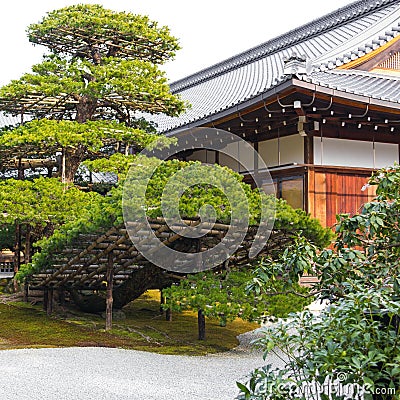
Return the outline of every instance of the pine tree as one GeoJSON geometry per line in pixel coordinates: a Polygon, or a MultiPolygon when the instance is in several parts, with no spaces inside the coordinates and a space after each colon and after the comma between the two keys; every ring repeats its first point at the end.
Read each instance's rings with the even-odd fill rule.
{"type": "Polygon", "coordinates": [[[0,134],[0,150],[3,164],[17,156],[32,158],[54,157],[57,152],[63,154],[59,169],[65,181],[72,181],[80,163],[86,159],[104,157],[115,151],[130,153],[147,144],[150,139],[143,130],[148,130],[148,124],[137,118],[137,113],[164,113],[171,116],[178,115],[186,105],[178,97],[171,94],[164,73],[159,69],[159,65],[172,58],[179,47],[176,39],[171,36],[167,27],[161,27],[147,17],[108,10],[99,5],[75,5],[50,12],[39,23],[28,26],[29,41],[44,46],[49,50],[42,63],[33,66],[31,71],[0,89],[0,109],[11,114],[41,120],[24,123],[23,127],[0,134]]]}

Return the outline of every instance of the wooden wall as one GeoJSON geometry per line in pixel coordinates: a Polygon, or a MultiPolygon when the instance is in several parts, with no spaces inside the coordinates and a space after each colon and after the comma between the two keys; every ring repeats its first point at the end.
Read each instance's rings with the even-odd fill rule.
{"type": "Polygon", "coordinates": [[[353,169],[327,168],[310,168],[308,172],[308,212],[314,217],[319,219],[324,226],[332,227],[336,222],[336,214],[345,213],[356,214],[365,202],[371,201],[374,197],[374,188],[370,187],[363,191],[361,190],[366,183],[372,171],[359,170],[353,169]]]}

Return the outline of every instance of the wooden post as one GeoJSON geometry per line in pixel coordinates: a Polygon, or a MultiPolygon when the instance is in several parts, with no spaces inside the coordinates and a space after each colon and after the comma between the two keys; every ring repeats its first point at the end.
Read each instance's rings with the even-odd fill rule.
{"type": "Polygon", "coordinates": [[[164,312],[162,305],[163,305],[165,300],[162,292],[162,289],[160,289],[160,314],[162,315],[164,312]]]}
{"type": "Polygon", "coordinates": [[[21,226],[17,221],[15,224],[15,235],[14,256],[14,271],[13,286],[14,292],[18,292],[19,288],[17,280],[16,280],[15,276],[19,270],[21,262],[21,259],[20,255],[21,251],[21,226]]]}
{"type": "Polygon", "coordinates": [[[206,336],[205,325],[205,317],[201,309],[199,309],[198,312],[198,339],[201,340],[205,340],[206,336]]]}
{"type": "Polygon", "coordinates": [[[23,300],[24,302],[28,302],[29,300],[29,285],[26,281],[24,284],[24,296],[23,300]]]}
{"type": "Polygon", "coordinates": [[[44,288],[43,293],[43,310],[46,311],[47,311],[48,305],[48,289],[46,288],[44,288]]]}
{"type": "Polygon", "coordinates": [[[106,276],[107,287],[106,292],[106,324],[105,329],[108,330],[112,329],[112,322],[113,300],[113,257],[112,250],[108,255],[108,260],[106,276]]]}
{"type": "Polygon", "coordinates": [[[24,169],[22,165],[22,160],[21,156],[18,160],[18,178],[16,179],[20,180],[24,180],[25,178],[24,169]]]}
{"type": "Polygon", "coordinates": [[[49,288],[48,290],[48,294],[47,309],[46,308],[47,315],[51,315],[53,311],[53,306],[54,290],[53,288],[49,288]]]}
{"type": "MultiPolygon", "coordinates": [[[[18,283],[15,277],[16,274],[19,270],[21,262],[20,251],[21,253],[21,225],[16,221],[15,230],[15,236],[14,259],[14,271],[13,286],[14,292],[17,292],[19,289],[18,283]]],[[[24,180],[24,170],[22,164],[22,159],[23,158],[19,157],[18,162],[18,180],[24,180]]],[[[23,115],[21,115],[21,121],[23,121],[23,115]]]]}
{"type": "Polygon", "coordinates": [[[58,297],[60,306],[65,306],[65,291],[64,287],[62,287],[58,289],[58,297]]]}
{"type": "Polygon", "coordinates": [[[26,225],[25,238],[24,260],[25,265],[31,261],[31,230],[30,225],[26,225]]]}

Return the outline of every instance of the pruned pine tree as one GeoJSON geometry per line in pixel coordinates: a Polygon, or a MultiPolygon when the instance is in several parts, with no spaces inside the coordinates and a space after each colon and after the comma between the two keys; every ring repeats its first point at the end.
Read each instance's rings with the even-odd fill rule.
{"type": "Polygon", "coordinates": [[[59,168],[66,182],[72,182],[81,162],[87,159],[106,157],[115,150],[129,154],[149,143],[149,124],[135,117],[137,112],[164,113],[171,116],[177,115],[185,108],[185,103],[171,93],[164,73],[159,69],[159,65],[172,58],[179,47],[177,40],[170,33],[168,27],[159,27],[157,23],[144,16],[108,10],[99,5],[80,5],[67,7],[48,13],[40,22],[29,26],[27,32],[31,43],[45,46],[50,52],[44,56],[43,62],[32,67],[32,71],[13,81],[0,89],[0,110],[13,115],[22,115],[26,119],[41,120],[28,122],[23,126],[0,135],[0,150],[3,164],[16,157],[45,159],[61,152],[62,158],[59,168]]]}
{"type": "MultiPolygon", "coordinates": [[[[0,173],[2,178],[15,177],[21,180],[29,176],[24,171],[30,170],[29,178],[33,179],[38,168],[49,177],[57,177],[65,183],[60,192],[57,182],[39,182],[44,187],[56,187],[56,195],[41,200],[37,218],[43,218],[42,223],[30,219],[34,206],[29,202],[37,196],[36,186],[27,182],[19,184],[8,179],[3,189],[3,202],[0,217],[0,236],[2,243],[10,245],[9,233],[15,234],[14,246],[9,246],[19,255],[19,249],[23,249],[26,255],[25,262],[30,262],[30,242],[46,235],[45,230],[37,227],[51,226],[51,230],[70,219],[82,210],[87,199],[83,196],[77,204],[77,210],[71,213],[68,207],[60,208],[67,218],[54,220],[54,211],[69,196],[64,196],[82,161],[106,159],[113,153],[134,154],[156,138],[155,129],[141,118],[137,118],[137,113],[163,113],[173,116],[182,112],[186,104],[171,93],[164,73],[159,69],[159,65],[173,58],[179,47],[177,39],[170,35],[169,28],[161,26],[147,17],[108,10],[99,5],[80,5],[67,7],[48,13],[40,22],[30,25],[27,30],[30,43],[48,48],[42,63],[32,66],[32,71],[0,88],[0,111],[20,117],[21,125],[0,129],[0,173]],[[24,189],[24,197],[20,196],[16,186],[24,189]],[[9,195],[15,200],[8,203],[4,198],[9,195]]],[[[19,257],[15,264],[18,271],[20,262],[19,257]]]]}

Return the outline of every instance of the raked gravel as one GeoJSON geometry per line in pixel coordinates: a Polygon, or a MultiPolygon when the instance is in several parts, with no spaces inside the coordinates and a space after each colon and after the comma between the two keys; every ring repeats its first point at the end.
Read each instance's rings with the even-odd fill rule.
{"type": "MultiPolygon", "coordinates": [[[[262,353],[251,348],[248,343],[259,333],[251,332],[238,337],[241,345],[230,352],[199,357],[163,355],[140,351],[106,348],[55,348],[10,350],[0,351],[0,400],[118,400],[233,400],[238,394],[236,381],[245,381],[249,372],[267,363],[262,359],[262,353]]],[[[279,359],[270,359],[266,361],[279,365],[279,359]]]]}

